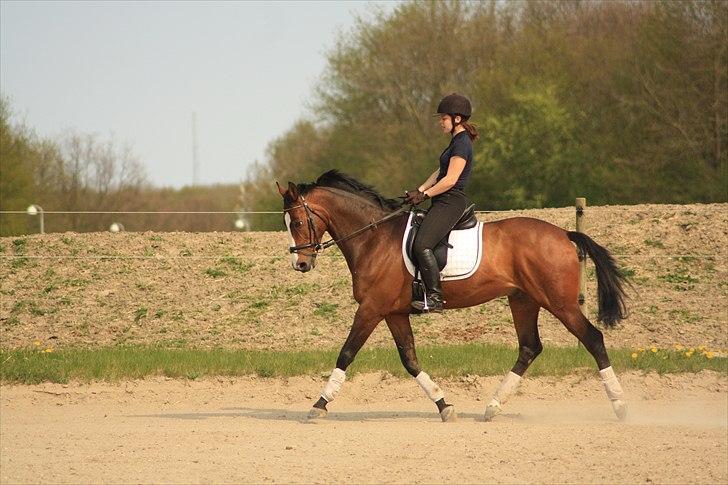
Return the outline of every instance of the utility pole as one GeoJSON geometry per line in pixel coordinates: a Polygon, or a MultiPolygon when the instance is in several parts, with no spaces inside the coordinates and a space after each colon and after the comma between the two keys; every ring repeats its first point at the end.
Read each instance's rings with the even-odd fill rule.
{"type": "Polygon", "coordinates": [[[193,165],[192,170],[193,174],[192,181],[192,185],[194,186],[198,185],[199,181],[199,156],[197,134],[197,117],[196,112],[192,112],[192,159],[193,165]]]}

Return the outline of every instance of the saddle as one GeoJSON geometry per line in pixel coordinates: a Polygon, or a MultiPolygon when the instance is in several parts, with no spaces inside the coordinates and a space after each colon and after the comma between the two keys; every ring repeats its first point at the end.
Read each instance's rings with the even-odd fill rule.
{"type": "MultiPolygon", "coordinates": [[[[413,253],[413,244],[422,222],[427,214],[428,210],[417,209],[413,209],[410,221],[411,228],[408,234],[406,242],[406,253],[410,260],[417,266],[417,263],[413,253]]],[[[451,231],[467,229],[475,227],[478,223],[474,209],[474,203],[467,207],[458,221],[453,227],[451,231]]],[[[449,233],[433,248],[433,252],[437,261],[439,270],[442,271],[446,265],[448,249],[454,247],[448,243],[451,232],[447,232],[449,233]]]]}
{"type": "MultiPolygon", "coordinates": [[[[478,266],[480,259],[480,235],[482,231],[482,224],[479,224],[475,216],[473,203],[465,211],[453,228],[436,246],[433,250],[440,273],[447,266],[448,258],[448,250],[453,248],[449,241],[453,231],[458,231],[459,235],[474,232],[465,230],[475,228],[475,236],[477,244],[476,257],[466,258],[470,264],[466,264],[466,270],[455,271],[454,278],[458,279],[469,276],[478,266]]],[[[411,214],[403,246],[403,250],[405,258],[405,264],[411,264],[408,269],[413,276],[412,289],[412,300],[425,300],[425,288],[419,276],[420,272],[413,254],[413,244],[427,211],[418,209],[414,209],[411,214]]],[[[465,239],[460,237],[457,244],[462,245],[465,239]]],[[[421,311],[412,309],[413,314],[421,313],[421,311]]],[[[448,271],[444,271],[447,277],[448,271]]]]}

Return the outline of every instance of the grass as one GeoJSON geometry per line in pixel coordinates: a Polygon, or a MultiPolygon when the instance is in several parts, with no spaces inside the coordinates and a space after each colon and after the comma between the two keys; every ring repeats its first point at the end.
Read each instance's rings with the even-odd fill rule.
{"type": "Polygon", "coordinates": [[[65,286],[72,287],[79,287],[83,288],[89,285],[92,282],[89,280],[75,278],[77,279],[67,279],[62,282],[65,286]]]}
{"type": "MultiPolygon", "coordinates": [[[[35,348],[0,350],[0,382],[30,384],[47,381],[64,383],[72,380],[86,382],[93,380],[115,381],[161,375],[176,378],[196,378],[206,376],[225,376],[258,375],[264,377],[282,377],[300,375],[315,375],[331,370],[337,358],[338,350],[318,351],[265,351],[210,349],[178,349],[162,347],[120,346],[96,349],[66,348],[56,350],[35,348]]],[[[517,356],[517,349],[502,345],[468,344],[419,348],[418,354],[421,367],[434,377],[448,377],[468,375],[502,375],[511,368],[517,356]]],[[[705,369],[726,373],[728,369],[728,359],[721,357],[708,358],[703,354],[692,352],[689,357],[683,351],[611,349],[610,353],[613,365],[618,372],[626,370],[654,371],[660,373],[698,372],[705,369]]],[[[529,376],[563,376],[580,369],[588,369],[596,374],[596,367],[592,358],[583,348],[572,347],[546,348],[528,371],[529,376]]],[[[361,351],[346,374],[386,371],[397,376],[407,376],[395,349],[375,348],[361,351]]]]}
{"type": "Polygon", "coordinates": [[[663,275],[659,275],[658,278],[659,280],[670,283],[679,283],[677,284],[686,283],[696,283],[700,280],[687,274],[680,272],[675,273],[668,273],[663,275]]]}
{"type": "Polygon", "coordinates": [[[701,315],[692,313],[687,310],[683,309],[674,309],[668,311],[668,315],[672,318],[689,323],[694,323],[703,320],[703,318],[701,315]]]}
{"type": "Polygon", "coordinates": [[[25,239],[16,239],[12,241],[13,245],[13,248],[16,253],[25,251],[27,244],[27,240],[25,239]]]}
{"type": "Polygon", "coordinates": [[[664,244],[661,241],[648,239],[644,241],[645,246],[646,245],[652,247],[663,249],[665,248],[664,244]]]}
{"type": "Polygon", "coordinates": [[[225,256],[220,261],[221,264],[225,264],[229,267],[234,271],[241,273],[247,273],[255,264],[248,262],[243,262],[239,259],[231,256],[225,256]]]}
{"type": "Polygon", "coordinates": [[[136,288],[141,291],[149,291],[153,289],[152,285],[147,283],[141,282],[136,282],[135,285],[136,288]]]}
{"type": "Polygon", "coordinates": [[[267,308],[270,304],[270,301],[269,301],[265,299],[257,299],[250,304],[250,308],[255,309],[263,309],[267,308]]]}
{"type": "Polygon", "coordinates": [[[322,302],[324,303],[316,303],[316,310],[314,310],[314,315],[329,318],[334,318],[336,315],[337,309],[339,305],[337,304],[322,302]]]}
{"type": "Polygon", "coordinates": [[[134,322],[137,323],[142,319],[147,317],[148,313],[148,309],[147,308],[142,306],[142,307],[137,308],[134,313],[134,322]]]}
{"type": "Polygon", "coordinates": [[[207,268],[204,273],[214,278],[217,278],[227,276],[227,273],[217,268],[207,268]]]}

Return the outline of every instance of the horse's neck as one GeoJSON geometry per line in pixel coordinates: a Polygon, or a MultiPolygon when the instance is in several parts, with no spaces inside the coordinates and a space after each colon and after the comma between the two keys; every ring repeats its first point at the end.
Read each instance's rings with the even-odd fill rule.
{"type": "MultiPolygon", "coordinates": [[[[370,224],[380,220],[386,216],[387,212],[367,202],[353,198],[331,198],[326,204],[329,220],[329,232],[335,240],[341,239],[370,224]]],[[[381,226],[363,232],[352,238],[340,243],[339,246],[349,266],[353,270],[363,258],[370,257],[372,253],[386,250],[394,242],[392,229],[397,225],[397,221],[387,221],[381,226]]]]}

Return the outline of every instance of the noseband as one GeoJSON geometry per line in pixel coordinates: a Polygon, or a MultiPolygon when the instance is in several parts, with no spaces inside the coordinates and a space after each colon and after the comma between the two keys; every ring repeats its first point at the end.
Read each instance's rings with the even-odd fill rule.
{"type": "Polygon", "coordinates": [[[373,222],[361,228],[346,236],[336,240],[332,238],[324,243],[316,243],[316,233],[312,215],[316,215],[326,224],[326,220],[312,209],[311,209],[303,196],[300,196],[302,203],[293,207],[286,208],[282,211],[285,212],[302,207],[305,209],[309,231],[309,243],[290,247],[289,248],[289,253],[298,253],[315,257],[322,250],[356,236],[371,228],[375,228],[382,223],[392,219],[410,209],[408,206],[403,206],[379,220],[373,222]],[[313,248],[314,252],[305,253],[303,250],[313,248]]]}

